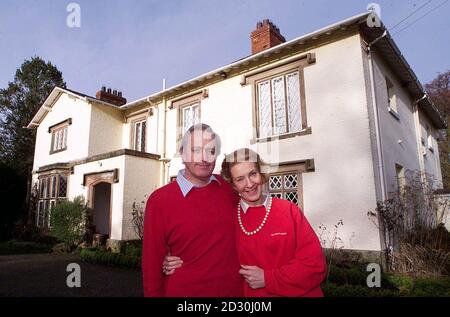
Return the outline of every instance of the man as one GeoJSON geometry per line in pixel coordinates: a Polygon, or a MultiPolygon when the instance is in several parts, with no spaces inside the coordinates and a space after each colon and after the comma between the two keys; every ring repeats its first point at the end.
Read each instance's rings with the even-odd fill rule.
{"type": "Polygon", "coordinates": [[[144,296],[169,297],[191,296],[212,297],[242,296],[242,283],[238,273],[240,268],[235,243],[234,211],[237,201],[231,187],[218,176],[212,174],[221,145],[219,136],[206,124],[199,124],[191,127],[183,136],[180,152],[185,168],[179,172],[176,181],[164,186],[152,193],[147,202],[145,214],[142,270],[143,274],[144,296]],[[165,276],[162,270],[163,259],[168,253],[175,254],[183,259],[183,266],[177,269],[177,274],[165,276]]]}

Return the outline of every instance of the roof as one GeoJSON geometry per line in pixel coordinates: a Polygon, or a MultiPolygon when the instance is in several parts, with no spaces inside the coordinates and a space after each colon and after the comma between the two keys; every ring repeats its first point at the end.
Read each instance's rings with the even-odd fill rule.
{"type": "Polygon", "coordinates": [[[373,46],[376,50],[388,63],[399,77],[403,85],[416,100],[419,100],[418,104],[438,129],[444,129],[448,126],[445,121],[426,93],[416,76],[383,24],[379,27],[368,27],[366,22],[368,16],[373,12],[365,12],[340,21],[328,26],[304,35],[261,52],[238,60],[229,64],[198,76],[189,80],[134,101],[128,103],[120,107],[122,109],[128,109],[153,99],[157,99],[165,95],[187,87],[192,86],[200,82],[214,77],[246,65],[253,61],[278,53],[282,50],[303,43],[308,40],[315,40],[322,35],[328,35],[335,31],[354,25],[359,25],[362,34],[368,42],[378,39],[373,46]],[[380,37],[385,31],[387,36],[380,37]]]}
{"type": "Polygon", "coordinates": [[[106,102],[96,98],[67,88],[55,87],[48,96],[28,125],[27,128],[31,129],[38,126],[42,120],[51,109],[55,102],[61,94],[65,93],[88,102],[93,102],[101,104],[119,109],[116,105],[106,102]]]}
{"type": "Polygon", "coordinates": [[[279,53],[281,50],[286,49],[310,39],[318,37],[322,34],[324,34],[347,27],[353,24],[366,20],[370,12],[366,12],[361,14],[351,17],[328,26],[288,41],[266,50],[246,57],[238,60],[227,65],[216,69],[171,87],[140,99],[133,101],[121,106],[121,109],[127,109],[145,102],[150,99],[155,99],[161,97],[162,95],[170,93],[180,89],[194,85],[204,80],[219,76],[224,72],[226,73],[241,66],[246,65],[253,61],[257,61],[263,57],[267,57],[273,54],[279,53]]]}
{"type": "Polygon", "coordinates": [[[354,25],[358,25],[362,35],[368,43],[374,41],[372,48],[385,60],[398,76],[403,86],[408,90],[412,97],[417,100],[420,107],[430,119],[437,129],[444,129],[448,126],[445,121],[426,93],[423,87],[383,24],[379,27],[368,27],[366,22],[368,16],[373,12],[364,12],[315,31],[309,33],[261,52],[246,57],[176,85],[118,107],[95,98],[72,90],[56,87],[49,96],[30,123],[28,127],[38,125],[48,110],[44,110],[55,101],[59,93],[65,92],[86,100],[104,104],[125,110],[162,97],[173,92],[195,85],[203,81],[219,76],[258,60],[278,53],[295,45],[301,45],[308,41],[317,39],[323,35],[328,35],[334,32],[348,27],[354,25]]]}
{"type": "Polygon", "coordinates": [[[422,85],[412,69],[402,54],[384,25],[379,28],[373,27],[369,27],[365,22],[359,25],[362,33],[368,43],[373,42],[372,49],[379,53],[397,76],[401,83],[401,86],[407,89],[413,98],[418,101],[419,105],[437,128],[442,129],[448,128],[445,120],[426,93],[422,85]]]}

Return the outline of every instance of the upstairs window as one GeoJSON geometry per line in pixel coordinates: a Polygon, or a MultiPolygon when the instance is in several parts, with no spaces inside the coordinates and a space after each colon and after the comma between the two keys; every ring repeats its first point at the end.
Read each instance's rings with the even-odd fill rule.
{"type": "Polygon", "coordinates": [[[146,148],[146,119],[134,122],[133,129],[133,149],[137,151],[145,152],[146,148]]]}
{"type": "Polygon", "coordinates": [[[68,132],[68,128],[71,123],[70,119],[63,122],[53,126],[49,128],[49,132],[51,133],[51,143],[50,154],[51,154],[63,151],[67,149],[68,132]]]}
{"type": "Polygon", "coordinates": [[[253,120],[254,132],[253,137],[250,141],[251,145],[258,142],[270,142],[277,139],[283,139],[311,134],[312,130],[307,121],[306,93],[305,92],[305,68],[309,67],[316,64],[315,53],[308,53],[285,62],[278,62],[272,65],[268,65],[259,69],[251,70],[241,76],[241,86],[252,85],[253,120]]]}
{"type": "Polygon", "coordinates": [[[297,132],[302,130],[302,121],[301,102],[300,75],[299,70],[294,71],[279,75],[257,82],[257,102],[259,123],[259,136],[262,138],[292,132],[297,132]]]}
{"type": "Polygon", "coordinates": [[[67,150],[67,139],[68,125],[67,125],[60,127],[52,131],[52,147],[50,152],[54,153],[59,152],[66,150],[67,150]]]}
{"type": "Polygon", "coordinates": [[[182,134],[184,134],[189,128],[195,124],[200,123],[200,104],[199,102],[195,102],[195,103],[188,105],[182,107],[181,110],[182,115],[181,116],[182,134]]]}
{"type": "Polygon", "coordinates": [[[386,84],[388,104],[388,110],[392,113],[393,111],[393,114],[398,116],[397,99],[395,92],[394,86],[391,81],[387,78],[386,79],[386,84]]]}

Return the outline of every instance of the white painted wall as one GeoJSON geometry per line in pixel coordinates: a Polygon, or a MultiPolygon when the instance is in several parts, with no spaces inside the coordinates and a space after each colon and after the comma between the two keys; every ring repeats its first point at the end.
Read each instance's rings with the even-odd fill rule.
{"type": "Polygon", "coordinates": [[[123,116],[122,111],[117,108],[96,103],[92,107],[89,140],[89,147],[88,156],[96,155],[118,150],[122,148],[122,138],[123,116]]]}
{"type": "Polygon", "coordinates": [[[440,164],[439,151],[437,142],[436,138],[438,131],[434,129],[432,124],[422,111],[419,111],[420,132],[426,131],[427,125],[430,129],[431,139],[427,139],[426,133],[424,133],[423,137],[425,140],[427,147],[421,147],[426,154],[424,156],[423,153],[424,171],[428,174],[433,175],[434,179],[435,187],[442,188],[442,176],[440,164]],[[430,140],[433,150],[432,152],[428,147],[430,140]]]}
{"type": "Polygon", "coordinates": [[[50,112],[46,115],[37,129],[34,161],[33,170],[37,170],[39,167],[51,164],[63,162],[68,162],[72,160],[83,158],[88,156],[88,144],[90,127],[91,109],[91,105],[80,99],[64,94],[63,93],[53,106],[50,112]],[[72,124],[68,126],[67,150],[49,155],[51,145],[52,134],[48,132],[48,128],[72,117],[72,124]]]}
{"type": "Polygon", "coordinates": [[[434,154],[427,149],[427,155],[423,156],[420,140],[422,127],[429,125],[435,135],[436,131],[429,120],[419,108],[419,124],[414,119],[414,103],[416,102],[401,85],[398,79],[380,57],[375,53],[373,58],[374,64],[375,86],[380,122],[380,128],[382,141],[383,161],[385,176],[386,187],[388,193],[396,190],[397,184],[395,164],[400,164],[406,170],[422,171],[420,160],[423,158],[424,166],[424,171],[435,176],[438,182],[442,182],[442,178],[440,167],[439,157],[436,140],[433,141],[434,154]],[[397,98],[398,120],[388,111],[386,77],[386,75],[393,84],[397,98]]]}
{"type": "MultiPolygon", "coordinates": [[[[367,216],[367,211],[373,210],[376,206],[372,157],[369,139],[369,129],[366,94],[359,35],[355,35],[340,41],[311,50],[316,54],[317,63],[304,69],[305,77],[308,125],[312,128],[312,134],[271,142],[270,156],[263,154],[262,145],[256,149],[261,152],[265,160],[271,162],[282,162],[306,159],[314,159],[316,171],[303,174],[304,209],[306,215],[317,232],[320,223],[331,229],[341,218],[345,223],[339,230],[338,236],[343,240],[346,248],[370,250],[381,250],[378,230],[367,216]]],[[[201,109],[202,121],[208,124],[221,135],[223,144],[222,151],[228,153],[240,147],[249,146],[252,138],[252,86],[240,86],[240,77],[236,76],[208,87],[209,98],[202,100],[201,109]]],[[[170,175],[175,175],[181,166],[180,158],[175,156],[176,146],[176,138],[177,110],[170,110],[168,114],[167,143],[168,157],[173,159],[170,164],[170,175]]],[[[220,170],[221,156],[216,163],[216,173],[220,170]]]]}
{"type": "Polygon", "coordinates": [[[137,238],[132,225],[132,207],[133,201],[140,205],[143,200],[144,202],[144,208],[149,194],[159,187],[160,187],[160,173],[161,163],[157,160],[150,159],[126,155],[125,158],[125,169],[126,171],[124,183],[123,202],[122,239],[127,240],[137,238]]]}
{"type": "Polygon", "coordinates": [[[414,117],[414,102],[405,89],[402,88],[398,79],[375,52],[373,55],[373,68],[375,80],[375,87],[380,126],[386,189],[386,193],[395,192],[397,188],[397,182],[395,164],[403,166],[405,170],[420,170],[419,151],[417,144],[417,132],[414,117]],[[392,82],[396,96],[399,121],[388,111],[388,101],[386,83],[386,76],[392,82]]]}

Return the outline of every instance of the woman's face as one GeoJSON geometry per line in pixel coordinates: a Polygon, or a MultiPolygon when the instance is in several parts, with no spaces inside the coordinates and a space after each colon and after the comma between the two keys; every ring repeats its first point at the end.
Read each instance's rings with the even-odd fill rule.
{"type": "Polygon", "coordinates": [[[256,163],[252,162],[241,162],[232,166],[230,170],[232,180],[232,184],[234,188],[241,196],[246,202],[251,203],[261,203],[262,195],[262,187],[263,180],[262,176],[258,171],[256,163]]]}

